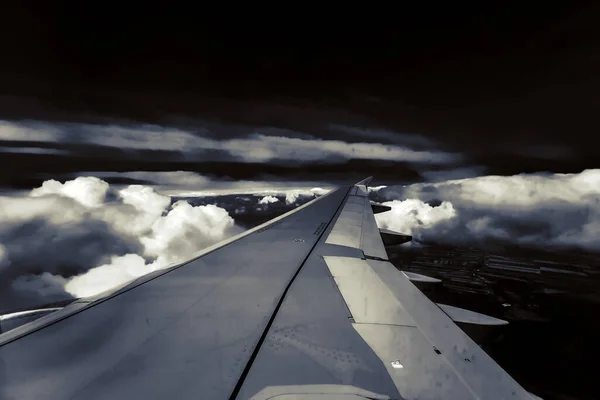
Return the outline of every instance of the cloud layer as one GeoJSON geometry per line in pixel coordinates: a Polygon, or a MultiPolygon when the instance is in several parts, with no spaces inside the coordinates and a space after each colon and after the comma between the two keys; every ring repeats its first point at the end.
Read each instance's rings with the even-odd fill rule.
{"type": "MultiPolygon", "coordinates": [[[[197,156],[201,154],[212,159],[219,152],[240,162],[257,163],[276,161],[308,163],[316,162],[325,163],[337,163],[344,160],[355,159],[380,160],[428,164],[443,164],[454,163],[460,160],[460,155],[435,150],[433,145],[423,150],[423,143],[416,140],[417,135],[398,135],[406,144],[388,144],[319,139],[309,135],[289,133],[285,136],[269,134],[272,129],[266,128],[247,129],[247,136],[218,140],[210,137],[211,133],[205,127],[191,131],[154,125],[98,125],[69,123],[53,124],[34,121],[16,123],[0,120],[0,141],[20,141],[24,142],[103,146],[132,151],[155,150],[180,153],[197,156]]],[[[50,148],[44,151],[59,151],[50,148]]]]}
{"type": "Polygon", "coordinates": [[[23,197],[0,196],[0,279],[3,304],[20,295],[54,300],[69,295],[80,297],[94,294],[190,256],[201,249],[241,231],[227,211],[214,205],[193,206],[183,199],[171,205],[171,198],[158,193],[148,186],[131,185],[121,189],[111,188],[109,184],[100,179],[92,177],[80,177],[64,183],[50,180],[23,197]]]}
{"type": "Polygon", "coordinates": [[[243,180],[218,180],[189,171],[131,171],[125,172],[103,171],[95,172],[79,172],[68,177],[88,176],[92,175],[109,181],[114,179],[119,180],[125,179],[151,186],[161,193],[174,197],[193,197],[238,194],[286,195],[291,192],[300,192],[312,195],[317,194],[322,195],[334,187],[323,182],[315,182],[281,181],[271,180],[267,182],[263,181],[243,180]]]}
{"type": "Polygon", "coordinates": [[[466,244],[491,242],[510,243],[543,247],[547,246],[574,247],[589,251],[600,251],[600,170],[586,170],[577,174],[524,174],[512,176],[486,176],[427,184],[382,187],[372,193],[372,197],[392,207],[392,211],[376,215],[379,226],[413,234],[417,239],[466,244]]]}

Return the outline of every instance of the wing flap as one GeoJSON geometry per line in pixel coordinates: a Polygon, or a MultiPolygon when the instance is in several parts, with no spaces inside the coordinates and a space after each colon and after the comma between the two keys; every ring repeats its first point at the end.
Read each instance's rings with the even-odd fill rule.
{"type": "Polygon", "coordinates": [[[432,346],[416,327],[373,324],[353,324],[354,328],[371,347],[380,358],[399,391],[403,399],[477,399],[452,368],[440,355],[436,353],[432,346]]]}
{"type": "Polygon", "coordinates": [[[426,340],[437,350],[474,395],[475,398],[488,398],[491,392],[497,399],[528,399],[530,395],[472,340],[436,305],[411,283],[408,277],[400,272],[389,262],[374,260],[366,260],[373,270],[393,293],[406,311],[414,320],[418,329],[426,340]]]}
{"type": "Polygon", "coordinates": [[[342,296],[348,307],[353,319],[357,323],[385,324],[415,326],[414,322],[402,307],[392,293],[368,264],[365,260],[349,257],[337,257],[325,256],[324,260],[340,291],[342,296]]]}
{"type": "Polygon", "coordinates": [[[362,190],[359,185],[350,192],[342,211],[333,228],[326,239],[326,243],[331,244],[350,247],[362,250],[366,256],[387,260],[387,254],[384,246],[379,236],[379,231],[374,218],[372,209],[367,197],[367,193],[366,189],[362,190]]]}

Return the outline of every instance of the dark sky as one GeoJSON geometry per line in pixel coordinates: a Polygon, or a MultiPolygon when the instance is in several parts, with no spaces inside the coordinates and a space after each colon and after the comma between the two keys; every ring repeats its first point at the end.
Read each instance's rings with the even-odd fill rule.
{"type": "MultiPolygon", "coordinates": [[[[570,2],[560,4],[488,3],[476,7],[458,4],[390,5],[388,9],[325,5],[319,7],[288,5],[265,8],[231,6],[217,12],[197,3],[191,9],[172,2],[133,8],[77,3],[51,3],[33,8],[26,5],[2,13],[0,80],[0,118],[7,120],[38,119],[43,121],[101,123],[124,121],[186,127],[206,123],[286,129],[324,139],[394,143],[403,141],[366,135],[360,138],[322,128],[330,123],[421,135],[436,142],[436,150],[462,153],[466,158],[451,168],[484,168],[484,173],[511,174],[536,171],[575,172],[595,167],[600,152],[597,142],[600,81],[600,43],[597,26],[600,5],[570,2]]],[[[180,163],[148,163],[149,155],[120,158],[101,149],[69,149],[72,155],[57,162],[58,155],[3,154],[4,162],[21,164],[25,173],[0,176],[3,185],[27,186],[30,173],[103,169],[111,159],[115,169],[188,169],[241,180],[275,175],[301,177],[377,174],[383,178],[410,181],[428,180],[421,170],[404,162],[357,159],[323,165],[315,162],[300,173],[298,167],[280,162],[238,166],[237,160],[212,158],[180,163]]],[[[244,135],[232,128],[214,129],[208,133],[219,140],[244,135]]],[[[11,148],[23,145],[18,140],[1,143],[11,148]]]]}

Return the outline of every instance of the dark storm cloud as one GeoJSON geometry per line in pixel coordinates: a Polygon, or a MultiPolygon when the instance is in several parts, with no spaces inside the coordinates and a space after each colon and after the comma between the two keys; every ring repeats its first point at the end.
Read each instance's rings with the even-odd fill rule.
{"type": "Polygon", "coordinates": [[[140,251],[140,245],[135,237],[119,234],[107,223],[92,216],[86,206],[70,198],[50,195],[43,198],[0,198],[0,221],[0,286],[2,309],[9,310],[16,306],[37,305],[65,299],[72,296],[63,289],[67,278],[86,272],[92,267],[109,261],[110,255],[121,255],[140,251]]]}
{"type": "Polygon", "coordinates": [[[332,132],[339,132],[347,138],[359,138],[362,140],[368,140],[383,143],[397,143],[419,149],[424,149],[439,148],[441,145],[431,138],[422,135],[416,134],[401,133],[375,127],[367,128],[359,126],[351,126],[335,124],[331,124],[328,129],[332,132]]]}
{"type": "Polygon", "coordinates": [[[58,177],[65,179],[79,171],[102,172],[110,164],[116,171],[141,170],[188,170],[215,177],[237,180],[271,181],[300,180],[330,182],[356,181],[375,174],[382,178],[390,177],[415,182],[423,179],[418,172],[432,169],[453,169],[464,164],[460,153],[446,151],[434,141],[415,134],[398,134],[393,141],[395,133],[383,130],[339,125],[332,128],[323,123],[322,137],[316,137],[311,133],[272,127],[256,127],[246,126],[244,132],[237,130],[236,135],[218,138],[210,132],[218,126],[227,127],[227,123],[184,128],[178,127],[128,123],[98,125],[77,123],[30,121],[1,121],[0,126],[0,142],[11,151],[3,153],[3,162],[22,165],[19,171],[0,170],[0,185],[28,188],[37,185],[47,179],[58,177]],[[347,138],[339,132],[352,132],[347,138]]]}
{"type": "MultiPolygon", "coordinates": [[[[10,256],[10,264],[18,268],[18,274],[28,273],[35,274],[44,271],[68,277],[84,272],[92,265],[99,265],[108,260],[106,256],[111,254],[122,255],[132,252],[138,252],[140,247],[133,238],[121,237],[105,222],[82,217],[81,221],[65,221],[61,223],[52,223],[42,218],[24,221],[16,226],[5,226],[1,231],[3,245],[10,256]]],[[[57,201],[51,205],[60,209],[78,207],[71,201],[57,201]]],[[[7,267],[2,269],[3,273],[10,275],[16,272],[7,267]]],[[[23,202],[22,207],[32,206],[23,202]]]]}
{"type": "Polygon", "coordinates": [[[366,159],[396,161],[402,162],[443,164],[460,160],[460,155],[441,152],[434,149],[414,150],[407,146],[387,145],[379,143],[347,142],[336,140],[327,140],[304,135],[300,137],[272,136],[263,134],[260,129],[251,130],[246,137],[218,140],[208,138],[202,135],[203,129],[199,128],[194,132],[174,128],[150,125],[134,126],[107,125],[57,124],[33,122],[18,124],[4,121],[0,126],[0,139],[14,141],[95,145],[120,149],[137,150],[175,151],[195,156],[206,151],[218,151],[226,153],[230,158],[242,162],[271,162],[279,160],[301,162],[323,162],[327,163],[351,159],[366,159]]]}
{"type": "MultiPolygon", "coordinates": [[[[375,143],[464,156],[451,170],[474,166],[486,166],[486,173],[509,175],[521,172],[550,171],[575,172],[596,166],[599,146],[592,145],[598,126],[595,100],[599,91],[597,18],[599,5],[547,4],[543,7],[482,4],[477,7],[451,5],[432,8],[410,4],[404,11],[371,19],[361,15],[360,24],[348,19],[313,21],[308,32],[301,17],[299,27],[291,19],[224,23],[180,9],[146,6],[143,13],[97,8],[91,11],[50,4],[35,10],[22,6],[14,16],[7,13],[5,29],[19,34],[1,35],[5,58],[0,67],[0,116],[13,120],[31,119],[112,126],[128,121],[133,125],[175,126],[182,131],[199,130],[198,135],[208,140],[247,144],[248,127],[265,129],[254,133],[270,139],[255,140],[269,150],[275,138],[375,143]]],[[[191,151],[182,155],[158,145],[149,150],[125,145],[125,150],[118,151],[96,144],[91,148],[57,145],[56,151],[70,151],[80,170],[98,170],[87,157],[113,161],[124,170],[131,170],[131,159],[138,163],[161,159],[161,170],[172,169],[168,163],[190,163],[184,168],[204,173],[210,168],[197,160],[226,163],[213,169],[239,179],[278,173],[263,163],[281,163],[283,177],[293,173],[289,160],[297,156],[291,152],[277,152],[266,162],[265,154],[231,155],[232,148],[191,151]],[[248,157],[256,162],[236,168],[239,159],[249,164],[248,157]]],[[[383,177],[413,182],[428,179],[419,166],[382,163],[381,157],[368,164],[346,153],[326,158],[330,165],[318,167],[314,174],[338,179],[344,167],[350,175],[382,171],[383,177]]],[[[8,162],[25,165],[27,171],[40,171],[61,161],[55,154],[38,154],[40,164],[15,150],[7,155],[8,162]]],[[[26,186],[30,179],[2,177],[4,182],[26,186]]],[[[311,149],[299,147],[297,151],[312,155],[311,149]]],[[[169,137],[169,144],[183,139],[169,137]]]]}
{"type": "Polygon", "coordinates": [[[469,178],[480,176],[485,174],[489,167],[481,166],[459,166],[455,168],[447,167],[449,168],[424,169],[419,170],[419,174],[423,177],[425,182],[436,182],[450,180],[469,178]]]}

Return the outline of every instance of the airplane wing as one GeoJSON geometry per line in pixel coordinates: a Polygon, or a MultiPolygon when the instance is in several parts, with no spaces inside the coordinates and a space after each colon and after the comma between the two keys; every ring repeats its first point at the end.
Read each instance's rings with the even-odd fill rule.
{"type": "Polygon", "coordinates": [[[302,399],[530,399],[529,394],[468,337],[439,307],[427,299],[408,279],[389,262],[368,198],[367,180],[337,189],[273,220],[209,248],[185,263],[147,275],[109,293],[76,301],[66,307],[0,335],[0,399],[302,399]]]}

